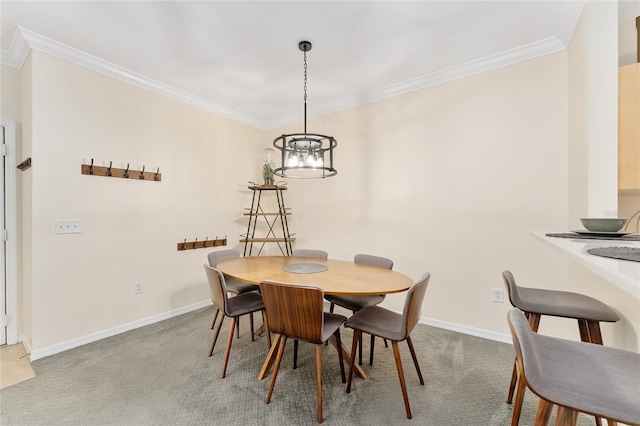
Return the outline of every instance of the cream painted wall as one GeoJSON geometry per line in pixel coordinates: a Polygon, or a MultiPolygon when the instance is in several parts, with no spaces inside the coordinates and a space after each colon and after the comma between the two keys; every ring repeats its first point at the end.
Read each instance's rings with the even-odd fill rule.
{"type": "MultiPolygon", "coordinates": [[[[587,56],[597,51],[586,45],[599,31],[589,30],[571,44],[586,54],[561,52],[310,120],[308,130],[332,134],[339,140],[336,177],[321,181],[290,181],[286,201],[293,212],[289,228],[298,235],[297,247],[326,249],[333,258],[350,259],[359,251],[394,258],[396,269],[417,279],[426,270],[433,274],[422,315],[439,322],[506,336],[508,332],[505,317],[510,305],[490,302],[491,288],[503,288],[500,272],[510,268],[522,285],[593,293],[625,311],[623,326],[605,330],[605,343],[638,350],[630,302],[530,237],[530,230],[562,231],[572,227],[576,212],[589,207],[591,193],[590,154],[579,138],[608,132],[609,112],[598,126],[586,126],[578,117],[597,110],[590,102],[608,101],[609,95],[593,98],[589,90],[607,90],[597,82],[607,71],[584,73],[599,62],[587,56]],[[587,288],[578,274],[589,276],[587,288]]],[[[31,128],[22,140],[34,161],[23,206],[25,217],[24,269],[26,332],[35,351],[204,301],[209,297],[202,270],[206,250],[176,252],[177,241],[226,234],[232,247],[247,227],[241,211],[251,202],[246,180],[260,180],[260,153],[280,133],[301,129],[299,125],[261,132],[35,51],[22,71],[23,125],[31,128]],[[161,167],[163,183],[128,181],[80,175],[80,164],[93,158],[99,166],[113,159],[115,167],[130,162],[133,167],[161,167]],[[54,235],[54,219],[82,218],[82,235],[54,235]],[[144,281],[144,294],[133,296],[133,281],[144,281]]],[[[544,333],[577,339],[578,333],[573,321],[543,321],[544,333]]],[[[400,311],[403,295],[388,296],[384,306],[400,311]]]]}
{"type": "Polygon", "coordinates": [[[617,132],[617,38],[618,34],[617,7],[616,2],[589,2],[585,6],[568,49],[569,59],[569,114],[570,202],[570,213],[569,218],[571,226],[580,226],[579,217],[615,217],[617,213],[617,132]]]}
{"type": "Polygon", "coordinates": [[[241,229],[242,199],[248,180],[254,177],[252,168],[256,144],[262,141],[262,132],[33,50],[32,55],[32,193],[31,276],[32,351],[208,300],[209,293],[202,267],[210,250],[176,251],[176,244],[181,241],[229,236],[229,246],[234,247],[241,229]],[[162,183],[81,175],[81,164],[90,162],[92,157],[97,165],[125,166],[129,162],[132,169],[161,169],[162,183]],[[55,219],[82,219],[82,234],[54,235],[55,219]],[[133,295],[134,281],[143,281],[144,294],[133,295]]]}
{"type": "Polygon", "coordinates": [[[6,120],[10,120],[17,123],[21,122],[21,103],[20,98],[21,76],[21,71],[17,69],[3,65],[0,65],[0,117],[6,120]]]}
{"type": "MultiPolygon", "coordinates": [[[[338,139],[337,176],[323,181],[289,181],[292,216],[291,228],[298,233],[297,247],[326,249],[332,258],[351,259],[355,253],[367,253],[389,257],[395,261],[394,269],[418,279],[426,270],[433,274],[422,316],[464,326],[508,334],[505,317],[510,305],[491,302],[491,288],[503,288],[501,272],[508,268],[525,283],[546,286],[549,269],[561,273],[566,264],[530,237],[530,230],[565,230],[567,226],[567,125],[566,54],[558,53],[310,120],[308,130],[334,135],[338,139]]],[[[388,296],[384,305],[400,311],[405,295],[388,296]]],[[[270,132],[273,136],[298,128],[292,126],[270,132]]]]}

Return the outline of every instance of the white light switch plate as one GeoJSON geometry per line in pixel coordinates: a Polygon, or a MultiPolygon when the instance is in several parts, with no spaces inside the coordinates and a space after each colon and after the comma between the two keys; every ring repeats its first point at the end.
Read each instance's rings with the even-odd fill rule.
{"type": "Polygon", "coordinates": [[[73,219],[69,220],[55,220],[55,234],[70,234],[81,233],[82,229],[81,228],[81,219],[73,219]]]}

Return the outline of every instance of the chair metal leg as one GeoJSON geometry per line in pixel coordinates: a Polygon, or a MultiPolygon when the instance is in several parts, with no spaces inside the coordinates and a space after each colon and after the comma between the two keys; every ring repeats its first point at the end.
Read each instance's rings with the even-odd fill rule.
{"type": "Polygon", "coordinates": [[[274,387],[277,376],[282,358],[282,357],[286,343],[287,337],[283,335],[278,338],[279,344],[278,351],[275,363],[273,375],[271,381],[266,400],[265,401],[268,405],[270,402],[274,387]]]}
{"type": "Polygon", "coordinates": [[[359,339],[358,358],[359,365],[362,365],[362,352],[363,340],[362,333],[360,333],[359,339]]]}
{"type": "Polygon", "coordinates": [[[335,304],[332,301],[330,304],[330,313],[334,313],[335,304]]]}
{"type": "Polygon", "coordinates": [[[226,316],[222,315],[220,322],[215,332],[208,356],[211,357],[213,353],[219,334],[223,323],[226,316]]]}
{"type": "Polygon", "coordinates": [[[373,335],[371,335],[370,344],[370,366],[374,365],[373,364],[374,352],[375,340],[375,336],[373,335]]]}
{"type": "Polygon", "coordinates": [[[407,336],[407,339],[406,339],[413,361],[415,367],[419,378],[420,384],[423,385],[425,384],[423,378],[418,362],[414,347],[410,336],[407,336]]]}
{"type": "Polygon", "coordinates": [[[240,336],[240,323],[239,318],[236,322],[237,336],[238,339],[240,336]]]}
{"type": "Polygon", "coordinates": [[[398,345],[397,341],[392,341],[392,346],[396,363],[399,378],[404,400],[407,417],[409,419],[413,418],[412,417],[409,402],[405,379],[398,345]]]}
{"type": "Polygon", "coordinates": [[[238,321],[238,317],[233,317],[231,326],[229,332],[228,340],[225,355],[223,367],[222,374],[221,378],[224,379],[226,375],[227,365],[228,367],[228,361],[232,345],[233,339],[234,330],[235,326],[238,321]]]}
{"type": "Polygon", "coordinates": [[[316,348],[316,365],[317,387],[317,413],[318,423],[323,423],[322,401],[323,403],[322,378],[322,345],[317,343],[316,348]]]}
{"type": "Polygon", "coordinates": [[[338,328],[334,334],[337,344],[336,343],[336,348],[338,353],[338,357],[340,366],[341,373],[342,383],[346,383],[346,379],[345,375],[344,364],[342,349],[342,344],[341,340],[340,329],[338,328]]]}
{"type": "Polygon", "coordinates": [[[253,313],[254,312],[250,313],[250,322],[251,340],[254,341],[255,341],[254,328],[254,320],[253,313]]]}
{"type": "Polygon", "coordinates": [[[293,365],[293,369],[296,369],[297,367],[298,348],[299,341],[298,340],[294,340],[294,346],[293,365]]]}
{"type": "Polygon", "coordinates": [[[355,361],[355,357],[358,343],[361,332],[358,330],[354,330],[353,336],[351,353],[350,357],[350,361],[349,374],[347,384],[347,388],[346,392],[350,394],[352,380],[355,361]]]}

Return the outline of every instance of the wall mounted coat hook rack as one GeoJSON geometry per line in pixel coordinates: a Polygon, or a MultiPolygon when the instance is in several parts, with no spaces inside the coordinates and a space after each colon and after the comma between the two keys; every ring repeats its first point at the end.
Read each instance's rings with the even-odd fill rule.
{"type": "Polygon", "coordinates": [[[31,167],[31,157],[28,158],[19,164],[18,164],[17,168],[23,171],[31,167]]]}
{"type": "MultiPolygon", "coordinates": [[[[130,178],[130,172],[129,164],[128,162],[126,168],[118,168],[112,167],[112,161],[109,161],[109,167],[94,165],[94,159],[91,159],[91,164],[81,164],[81,173],[87,175],[121,178],[130,178]]],[[[147,180],[156,182],[160,182],[162,179],[162,175],[159,171],[159,166],[155,172],[151,171],[152,172],[145,171],[145,167],[144,164],[141,171],[131,170],[131,172],[139,173],[138,178],[140,180],[147,180]]]]}
{"type": "Polygon", "coordinates": [[[183,242],[177,242],[177,250],[180,251],[196,249],[217,247],[220,246],[227,246],[227,239],[226,235],[222,240],[216,236],[216,238],[210,241],[207,236],[204,241],[200,241],[196,238],[192,241],[188,242],[185,238],[183,242]]]}

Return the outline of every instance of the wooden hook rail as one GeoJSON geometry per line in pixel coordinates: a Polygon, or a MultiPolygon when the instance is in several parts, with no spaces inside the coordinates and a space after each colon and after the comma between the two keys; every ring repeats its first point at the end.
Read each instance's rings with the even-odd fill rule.
{"type": "Polygon", "coordinates": [[[216,238],[210,241],[207,236],[206,240],[198,241],[197,237],[194,241],[187,241],[186,239],[182,242],[177,243],[177,250],[179,251],[197,249],[222,246],[227,246],[227,239],[226,235],[223,239],[219,239],[216,235],[216,238]]]}
{"type": "Polygon", "coordinates": [[[24,171],[31,167],[31,163],[32,163],[31,157],[29,157],[18,165],[17,168],[23,171],[24,171]]]}
{"type": "Polygon", "coordinates": [[[145,171],[145,166],[143,165],[142,171],[136,170],[131,170],[128,163],[126,169],[112,167],[112,161],[109,162],[109,167],[101,166],[94,166],[92,158],[91,160],[91,164],[81,164],[81,170],[82,174],[89,175],[110,177],[130,179],[136,180],[161,181],[162,175],[159,171],[159,166],[154,173],[154,171],[145,171]]]}

